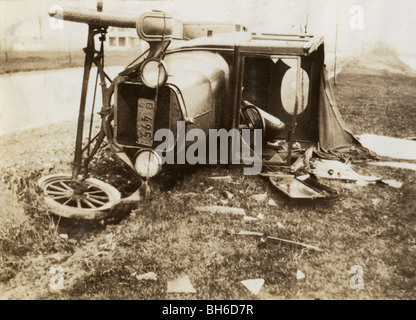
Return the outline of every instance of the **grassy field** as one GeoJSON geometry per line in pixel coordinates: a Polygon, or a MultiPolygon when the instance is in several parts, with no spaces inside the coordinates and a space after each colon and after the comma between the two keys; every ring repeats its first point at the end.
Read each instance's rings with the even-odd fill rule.
{"type": "MultiPolygon", "coordinates": [[[[81,48],[80,50],[69,53],[60,51],[24,52],[12,52],[8,54],[7,62],[3,52],[0,67],[0,74],[4,74],[16,72],[59,69],[65,68],[84,67],[85,55],[81,48]]],[[[108,51],[105,56],[106,58],[105,62],[107,66],[112,66],[127,65],[140,54],[134,50],[131,49],[123,51],[108,51]]]]}
{"type": "MultiPolygon", "coordinates": [[[[99,223],[59,219],[47,213],[38,196],[37,179],[50,173],[69,172],[75,136],[75,123],[65,123],[10,135],[2,139],[0,161],[3,195],[16,213],[23,207],[24,215],[21,222],[6,221],[7,228],[0,229],[0,296],[8,298],[85,299],[416,299],[416,287],[416,222],[416,171],[369,166],[362,162],[353,166],[358,173],[403,181],[403,186],[399,189],[377,184],[365,186],[344,182],[326,182],[340,191],[340,198],[328,201],[292,201],[280,194],[262,177],[243,176],[240,168],[205,167],[163,176],[154,181],[151,198],[132,213],[120,213],[120,217],[99,223]],[[244,222],[241,216],[198,213],[194,206],[209,205],[222,205],[225,200],[228,206],[244,208],[248,216],[256,217],[260,212],[265,219],[253,222],[244,222]],[[242,230],[263,232],[269,235],[319,246],[323,252],[272,241],[264,243],[253,237],[237,235],[242,230]],[[167,294],[167,281],[188,274],[197,294],[167,294]],[[54,264],[63,267],[63,290],[54,293],[48,288],[51,278],[50,269],[54,264]],[[364,288],[356,291],[350,288],[351,268],[360,265],[364,273],[364,288]],[[241,284],[241,280],[264,278],[264,287],[258,296],[251,295],[241,284]],[[212,182],[210,176],[232,175],[233,183],[212,182]],[[157,280],[138,280],[135,276],[149,272],[157,273],[157,280]],[[267,199],[261,202],[254,200],[251,195],[267,193],[267,199]],[[297,269],[305,273],[305,280],[296,280],[297,269]],[[268,199],[273,199],[278,206],[268,206],[268,199]],[[226,199],[225,190],[233,194],[232,199],[226,199]]],[[[400,137],[416,136],[415,101],[416,78],[395,74],[371,75],[344,72],[338,76],[335,91],[341,113],[356,134],[371,133],[400,137]]],[[[91,168],[93,176],[108,182],[118,188],[125,196],[134,190],[134,183],[126,167],[105,148],[100,151],[91,168]]]]}

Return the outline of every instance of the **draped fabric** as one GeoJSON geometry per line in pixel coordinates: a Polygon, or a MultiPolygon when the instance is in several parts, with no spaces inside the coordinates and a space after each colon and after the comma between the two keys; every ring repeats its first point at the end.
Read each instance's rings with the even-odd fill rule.
{"type": "Polygon", "coordinates": [[[338,109],[332,88],[328,78],[325,66],[322,67],[320,80],[318,122],[319,132],[319,141],[317,151],[316,153],[320,156],[326,158],[335,158],[344,159],[353,157],[354,158],[374,158],[377,156],[361,145],[361,144],[355,137],[343,119],[338,109]]]}

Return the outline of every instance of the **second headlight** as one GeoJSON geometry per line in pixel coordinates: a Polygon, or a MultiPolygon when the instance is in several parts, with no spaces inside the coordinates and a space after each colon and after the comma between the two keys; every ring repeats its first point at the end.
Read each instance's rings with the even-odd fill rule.
{"type": "Polygon", "coordinates": [[[145,85],[151,88],[155,88],[164,84],[167,80],[168,76],[166,64],[163,60],[153,59],[144,62],[141,67],[141,79],[145,85]]]}

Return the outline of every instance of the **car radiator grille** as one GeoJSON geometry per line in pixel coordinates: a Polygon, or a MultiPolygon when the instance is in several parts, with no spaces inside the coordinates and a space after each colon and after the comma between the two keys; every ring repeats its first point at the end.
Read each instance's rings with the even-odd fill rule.
{"type": "Polygon", "coordinates": [[[160,142],[153,142],[154,133],[158,130],[164,128],[169,128],[170,106],[170,89],[167,87],[160,87],[158,94],[157,105],[154,104],[157,90],[148,88],[141,84],[125,82],[117,85],[115,98],[116,102],[115,133],[116,142],[122,146],[133,147],[155,147],[155,144],[160,144],[160,142]],[[150,139],[139,138],[146,132],[145,126],[151,125],[151,145],[144,143],[150,139]],[[142,110],[139,111],[140,108],[145,108],[146,104],[144,102],[153,103],[155,111],[152,118],[152,113],[147,113],[142,110]],[[143,102],[139,103],[139,98],[143,102]]]}

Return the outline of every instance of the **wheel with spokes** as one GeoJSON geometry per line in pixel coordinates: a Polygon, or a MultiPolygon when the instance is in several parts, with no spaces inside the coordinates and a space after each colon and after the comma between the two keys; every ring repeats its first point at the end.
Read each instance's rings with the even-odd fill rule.
{"type": "Polygon", "coordinates": [[[39,180],[39,185],[43,192],[44,196],[44,202],[51,212],[57,215],[69,218],[93,220],[102,219],[108,216],[112,207],[121,197],[119,191],[110,185],[94,178],[88,178],[81,182],[73,182],[71,175],[59,174],[55,174],[44,177],[39,180]]]}

